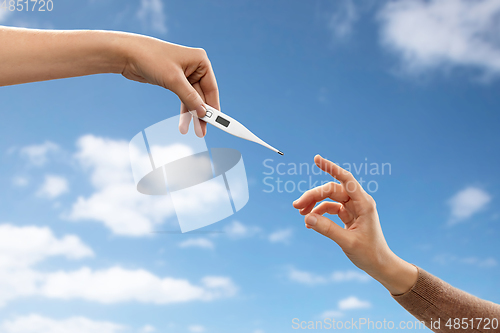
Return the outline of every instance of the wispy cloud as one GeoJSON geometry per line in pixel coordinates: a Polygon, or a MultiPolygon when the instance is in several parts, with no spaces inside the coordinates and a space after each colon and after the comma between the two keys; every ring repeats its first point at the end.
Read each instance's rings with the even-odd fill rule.
{"type": "Polygon", "coordinates": [[[12,180],[12,184],[17,187],[24,187],[28,185],[29,184],[29,180],[27,177],[23,176],[15,176],[12,180]]]}
{"type": "Polygon", "coordinates": [[[476,213],[484,209],[491,200],[491,196],[485,191],[479,188],[473,187],[469,187],[462,190],[449,199],[448,204],[451,210],[450,214],[449,225],[453,225],[463,221],[469,218],[476,213]]]}
{"type": "Polygon", "coordinates": [[[157,332],[156,328],[154,326],[150,325],[146,325],[140,329],[139,333],[150,333],[157,332]]]}
{"type": "Polygon", "coordinates": [[[166,22],[166,18],[164,12],[163,4],[162,0],[141,0],[140,7],[137,13],[137,17],[140,19],[144,26],[156,32],[163,33],[167,32],[166,22]]]}
{"type": "Polygon", "coordinates": [[[460,257],[455,255],[445,254],[439,254],[433,258],[434,261],[439,263],[443,265],[455,264],[459,264],[470,265],[479,267],[483,268],[494,267],[498,265],[498,263],[496,259],[492,257],[483,257],[481,258],[473,256],[460,257]]]}
{"type": "Polygon", "coordinates": [[[46,198],[53,199],[69,191],[69,187],[67,179],[61,176],[53,175],[46,175],[43,183],[37,192],[38,196],[46,198]]]}
{"type": "Polygon", "coordinates": [[[126,327],[122,325],[105,321],[96,321],[83,317],[71,317],[66,319],[58,320],[35,314],[25,316],[19,316],[10,320],[6,320],[0,323],[0,331],[4,333],[31,333],[40,332],[53,333],[60,332],[83,333],[92,333],[96,332],[103,333],[117,333],[126,331],[126,327]]]}
{"type": "Polygon", "coordinates": [[[371,303],[367,301],[360,300],[360,299],[354,296],[349,297],[339,301],[338,306],[340,310],[347,310],[358,309],[369,308],[371,307],[371,303]]]}
{"type": "Polygon", "coordinates": [[[322,318],[338,318],[344,316],[344,313],[338,310],[327,310],[322,313],[321,313],[319,317],[322,318]]]}
{"type": "Polygon", "coordinates": [[[431,69],[458,66],[468,66],[482,70],[487,75],[498,75],[500,71],[500,43],[496,37],[499,27],[498,16],[500,12],[500,2],[496,0],[482,0],[478,1],[458,0],[410,0],[406,1],[388,1],[378,14],[381,24],[381,38],[382,44],[400,56],[402,60],[403,67],[407,72],[415,74],[431,69]]]}
{"type": "Polygon", "coordinates": [[[345,315],[344,311],[363,309],[370,308],[371,304],[369,301],[361,300],[355,296],[350,296],[346,298],[339,301],[337,305],[337,309],[333,309],[325,311],[318,316],[321,318],[337,318],[342,317],[345,315]]]}
{"type": "Polygon", "coordinates": [[[293,229],[282,229],[274,232],[270,234],[268,238],[271,243],[281,243],[288,244],[290,241],[293,233],[293,229]]]}
{"type": "Polygon", "coordinates": [[[205,332],[205,327],[201,325],[192,325],[188,327],[189,332],[196,333],[201,333],[205,332]]]}
{"type": "Polygon", "coordinates": [[[229,237],[233,239],[235,239],[251,237],[260,232],[261,230],[259,227],[246,225],[242,223],[239,221],[233,221],[233,222],[229,224],[224,227],[224,231],[227,235],[229,237]]]}
{"type": "Polygon", "coordinates": [[[215,247],[214,243],[210,240],[206,238],[191,238],[179,243],[179,247],[183,248],[196,247],[207,249],[214,249],[215,247]]]}
{"type": "Polygon", "coordinates": [[[348,37],[352,32],[353,26],[358,19],[359,15],[356,6],[352,0],[344,0],[340,1],[336,1],[337,5],[335,10],[331,16],[328,23],[329,28],[337,39],[342,39],[348,37]]]}
{"type": "Polygon", "coordinates": [[[50,155],[56,153],[60,151],[60,147],[56,144],[49,141],[47,141],[42,144],[26,146],[20,149],[20,153],[23,157],[27,158],[31,165],[40,166],[45,165],[48,161],[50,155]]]}
{"type": "Polygon", "coordinates": [[[308,285],[314,285],[330,283],[338,283],[351,281],[364,282],[370,281],[372,278],[365,273],[350,270],[346,271],[336,271],[328,275],[320,275],[313,273],[305,271],[298,270],[292,267],[288,270],[288,278],[292,281],[308,285]]]}

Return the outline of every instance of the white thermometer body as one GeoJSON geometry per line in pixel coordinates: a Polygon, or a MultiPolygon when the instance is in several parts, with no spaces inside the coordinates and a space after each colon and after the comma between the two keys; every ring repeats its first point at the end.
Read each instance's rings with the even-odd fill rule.
{"type": "Polygon", "coordinates": [[[258,137],[249,130],[239,122],[231,117],[212,107],[206,104],[205,105],[206,111],[206,115],[199,119],[204,121],[228,133],[233,135],[262,145],[276,152],[281,155],[285,155],[283,153],[265,142],[258,137]]]}

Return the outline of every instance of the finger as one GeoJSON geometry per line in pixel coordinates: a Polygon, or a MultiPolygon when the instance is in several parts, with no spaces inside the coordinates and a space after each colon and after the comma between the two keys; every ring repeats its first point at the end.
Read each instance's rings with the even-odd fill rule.
{"type": "Polygon", "coordinates": [[[343,205],[337,202],[323,202],[313,209],[312,213],[319,214],[317,215],[322,215],[326,213],[333,215],[337,215],[339,212],[342,206],[343,205]]]}
{"type": "Polygon", "coordinates": [[[301,215],[305,215],[309,214],[316,204],[316,202],[311,202],[309,205],[302,209],[301,208],[299,212],[301,215]]]}
{"type": "Polygon", "coordinates": [[[211,106],[219,110],[221,110],[220,106],[219,93],[215,75],[211,66],[211,65],[205,76],[202,77],[200,81],[200,85],[204,94],[206,103],[211,106]]]}
{"type": "Polygon", "coordinates": [[[322,215],[326,213],[333,215],[338,215],[344,224],[348,224],[352,222],[354,217],[346,208],[345,206],[339,203],[335,202],[323,202],[310,212],[312,213],[322,215]]]}
{"type": "Polygon", "coordinates": [[[364,199],[364,191],[361,185],[357,181],[351,173],[332,162],[324,158],[317,154],[314,159],[317,166],[322,170],[328,173],[336,179],[340,181],[343,185],[346,191],[351,198],[355,200],[360,200],[364,199]]]}
{"type": "Polygon", "coordinates": [[[334,241],[342,248],[346,247],[349,241],[349,236],[348,231],[344,229],[329,219],[320,215],[314,214],[308,214],[305,218],[306,227],[310,228],[327,237],[334,241]]]}
{"type": "Polygon", "coordinates": [[[173,85],[171,89],[180,99],[182,103],[186,106],[189,111],[196,111],[199,118],[204,117],[206,111],[203,105],[204,101],[200,95],[197,91],[191,84],[181,71],[177,80],[173,85]]]}
{"type": "Polygon", "coordinates": [[[184,103],[181,103],[180,117],[179,120],[179,130],[181,134],[185,134],[187,133],[189,129],[189,125],[192,117],[192,114],[188,112],[188,111],[184,103]]]}
{"type": "MultiPolygon", "coordinates": [[[[201,121],[194,115],[193,119],[193,123],[195,132],[198,137],[203,137],[206,133],[206,128],[207,124],[205,121],[201,121]]],[[[205,103],[205,97],[203,92],[199,83],[194,83],[193,86],[200,96],[205,103]]]]}
{"type": "Polygon", "coordinates": [[[298,209],[302,209],[307,207],[312,203],[316,203],[323,200],[327,198],[331,198],[331,199],[341,203],[349,201],[349,196],[344,189],[344,185],[332,182],[328,183],[309,190],[305,192],[302,196],[293,203],[293,206],[298,209]]]}

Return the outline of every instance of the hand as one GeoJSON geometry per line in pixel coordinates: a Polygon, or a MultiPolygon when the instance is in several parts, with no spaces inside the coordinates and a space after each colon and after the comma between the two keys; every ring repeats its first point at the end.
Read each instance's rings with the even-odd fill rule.
{"type": "MultiPolygon", "coordinates": [[[[187,133],[191,116],[188,111],[196,111],[197,117],[203,117],[205,113],[204,102],[220,110],[218,89],[216,79],[210,62],[204,49],[186,47],[166,42],[150,37],[129,34],[131,40],[127,42],[127,61],[122,73],[128,79],[157,85],[173,91],[181,99],[181,115],[179,129],[183,134],[187,133]]],[[[202,138],[206,133],[206,123],[195,118],[195,133],[202,138]]]]}
{"type": "MultiPolygon", "coordinates": [[[[220,110],[218,88],[210,62],[204,50],[175,45],[153,38],[135,34],[111,31],[75,30],[68,31],[28,29],[23,29],[0,26],[0,39],[2,43],[0,50],[0,74],[0,86],[17,84],[104,73],[119,73],[131,80],[158,85],[170,90],[178,95],[182,103],[179,130],[183,133],[187,133],[191,115],[188,111],[193,111],[199,118],[205,115],[204,102],[220,110]]],[[[200,137],[206,135],[206,123],[195,118],[195,133],[200,137]]]]}
{"type": "Polygon", "coordinates": [[[380,282],[394,295],[404,293],[410,289],[416,281],[418,274],[417,268],[396,256],[390,249],[386,242],[382,232],[374,199],[368,194],[350,173],[332,162],[318,155],[313,159],[318,167],[337,179],[340,183],[332,182],[309,190],[293,203],[293,207],[300,210],[300,214],[306,215],[305,219],[306,227],[312,229],[336,242],[352,262],[359,268],[363,270],[380,282]],[[325,213],[337,215],[344,224],[344,228],[324,216],[325,213]],[[328,198],[337,202],[325,201],[315,207],[316,203],[328,198]]]}

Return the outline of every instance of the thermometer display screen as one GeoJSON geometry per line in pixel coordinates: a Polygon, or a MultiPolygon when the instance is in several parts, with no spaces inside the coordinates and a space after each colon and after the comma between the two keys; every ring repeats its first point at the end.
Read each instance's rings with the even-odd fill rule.
{"type": "Polygon", "coordinates": [[[229,121],[219,116],[217,116],[216,121],[217,122],[222,125],[226,127],[229,127],[227,126],[231,123],[229,121]]]}

